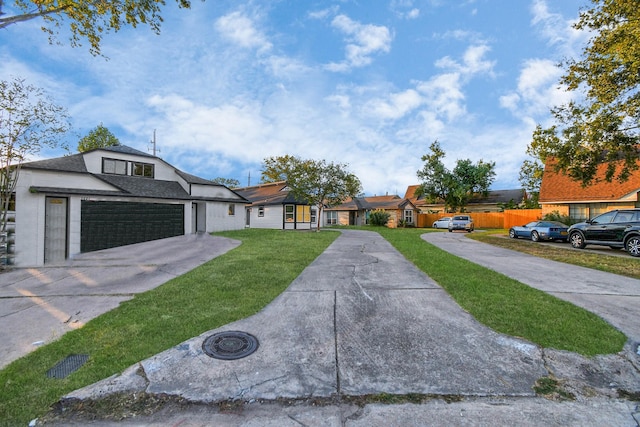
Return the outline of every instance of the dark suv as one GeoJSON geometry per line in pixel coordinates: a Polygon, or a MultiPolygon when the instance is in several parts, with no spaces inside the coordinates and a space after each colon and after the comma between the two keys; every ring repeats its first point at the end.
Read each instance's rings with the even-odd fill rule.
{"type": "Polygon", "coordinates": [[[631,255],[635,257],[640,257],[640,209],[628,209],[624,210],[615,210],[607,212],[585,222],[578,223],[571,226],[568,231],[570,244],[575,248],[583,249],[587,244],[605,245],[614,248],[623,248],[631,255]]]}

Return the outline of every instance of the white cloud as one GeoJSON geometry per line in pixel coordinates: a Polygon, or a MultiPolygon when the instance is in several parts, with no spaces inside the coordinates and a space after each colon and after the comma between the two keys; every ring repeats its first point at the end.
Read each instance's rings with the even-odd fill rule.
{"type": "Polygon", "coordinates": [[[240,11],[236,11],[221,17],[215,21],[215,29],[224,37],[236,44],[244,48],[255,49],[259,51],[267,51],[271,49],[272,45],[264,34],[255,27],[254,22],[240,11]]]}
{"type": "Polygon", "coordinates": [[[424,102],[422,97],[416,90],[411,89],[401,92],[392,94],[386,99],[373,99],[366,103],[364,107],[369,113],[380,119],[386,120],[384,119],[396,120],[404,116],[408,113],[414,110],[424,102]]]}
{"type": "Polygon", "coordinates": [[[377,53],[388,53],[390,50],[391,42],[393,38],[389,29],[384,26],[378,26],[370,24],[362,24],[352,20],[345,15],[340,14],[334,18],[331,25],[345,35],[345,40],[347,43],[345,47],[345,61],[338,63],[331,63],[326,66],[327,70],[340,72],[349,70],[354,67],[362,67],[368,65],[372,62],[372,56],[377,53]]]}
{"type": "Polygon", "coordinates": [[[476,44],[467,48],[463,55],[462,62],[457,61],[448,56],[442,58],[437,61],[435,65],[440,68],[453,70],[461,74],[466,78],[470,78],[477,74],[487,73],[489,75],[493,75],[493,69],[495,65],[495,61],[491,61],[484,59],[485,55],[490,51],[490,47],[485,44],[476,44]]]}
{"type": "Polygon", "coordinates": [[[587,32],[576,30],[573,26],[577,19],[567,19],[558,13],[552,13],[549,9],[547,0],[533,0],[531,5],[532,23],[533,27],[539,29],[542,37],[547,40],[550,45],[558,47],[563,55],[568,56],[575,56],[581,49],[588,36],[587,32]]]}

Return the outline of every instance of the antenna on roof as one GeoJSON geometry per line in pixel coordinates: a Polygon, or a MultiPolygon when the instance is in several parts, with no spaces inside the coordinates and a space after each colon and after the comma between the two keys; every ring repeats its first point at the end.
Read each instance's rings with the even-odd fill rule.
{"type": "Polygon", "coordinates": [[[156,156],[156,152],[160,153],[160,149],[157,149],[156,144],[156,129],[154,129],[153,134],[153,138],[150,142],[151,145],[152,143],[152,147],[148,147],[148,151],[152,151],[153,156],[156,156]]]}
{"type": "Polygon", "coordinates": [[[251,185],[251,173],[249,170],[248,177],[248,182],[247,186],[250,187],[251,185]]]}

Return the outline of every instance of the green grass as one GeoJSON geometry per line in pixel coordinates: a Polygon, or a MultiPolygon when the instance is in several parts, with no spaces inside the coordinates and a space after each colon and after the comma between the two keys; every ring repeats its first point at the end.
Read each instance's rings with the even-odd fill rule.
{"type": "MultiPolygon", "coordinates": [[[[116,309],[89,322],[81,329],[67,333],[60,340],[44,346],[0,371],[0,425],[26,425],[28,421],[42,414],[64,394],[117,373],[138,362],[202,333],[256,313],[283,291],[339,234],[330,232],[285,232],[278,230],[249,229],[218,234],[242,240],[243,245],[155,289],[136,296],[116,309]],[[79,370],[65,379],[48,379],[45,372],[71,353],[90,354],[90,360],[79,370]]],[[[368,227],[364,229],[378,232],[410,260],[442,286],[465,309],[481,322],[499,332],[529,340],[541,346],[573,351],[587,356],[619,352],[626,340],[624,335],[593,314],[485,268],[451,255],[422,240],[423,229],[391,229],[368,227]]]]}
{"type": "Polygon", "coordinates": [[[64,394],[113,375],[138,362],[202,333],[256,313],[282,292],[339,234],[335,232],[291,232],[251,229],[218,234],[243,241],[239,247],[155,289],[138,295],[111,311],[88,322],[83,328],[67,333],[60,339],[12,363],[0,372],[0,425],[14,426],[23,425],[42,414],[64,394]],[[70,354],[90,354],[88,362],[76,372],[64,379],[51,379],[46,377],[46,371],[70,354]]]}
{"type": "Polygon", "coordinates": [[[479,321],[496,331],[509,335],[526,339],[544,347],[570,351],[589,356],[619,352],[626,341],[626,336],[597,316],[581,308],[514,280],[496,272],[452,255],[422,240],[419,236],[425,233],[425,229],[404,229],[368,228],[378,232],[407,258],[444,288],[462,308],[466,310],[479,321]]]}

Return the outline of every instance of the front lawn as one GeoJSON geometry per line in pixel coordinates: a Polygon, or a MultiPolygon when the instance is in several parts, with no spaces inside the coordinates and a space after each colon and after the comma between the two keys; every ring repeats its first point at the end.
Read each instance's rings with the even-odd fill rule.
{"type": "Polygon", "coordinates": [[[192,270],[155,289],[137,295],[117,308],[88,322],[83,328],[69,332],[59,339],[12,363],[0,372],[0,426],[26,426],[30,420],[46,412],[50,406],[67,393],[111,376],[140,361],[205,332],[256,313],[278,296],[340,233],[334,232],[284,232],[280,230],[249,229],[218,234],[243,241],[239,247],[192,270]],[[76,372],[64,379],[47,378],[46,371],[70,354],[88,354],[90,358],[85,365],[76,372]]]}
{"type": "Polygon", "coordinates": [[[383,227],[367,228],[378,232],[407,258],[444,288],[456,301],[459,305],[473,315],[477,320],[498,332],[517,337],[521,337],[542,346],[575,352],[588,356],[620,352],[626,340],[625,335],[597,316],[581,308],[491,270],[452,255],[424,241],[420,236],[428,231],[421,229],[390,229],[383,227]]]}

